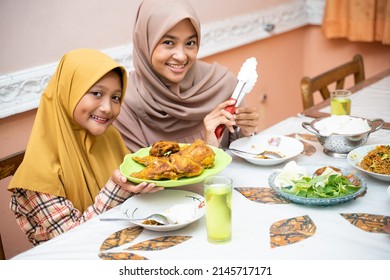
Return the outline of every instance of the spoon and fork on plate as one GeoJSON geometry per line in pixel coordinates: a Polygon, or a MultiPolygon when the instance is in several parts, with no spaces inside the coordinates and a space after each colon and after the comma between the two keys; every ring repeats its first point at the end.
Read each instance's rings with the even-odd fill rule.
{"type": "Polygon", "coordinates": [[[283,157],[283,156],[276,152],[270,151],[266,151],[268,150],[258,153],[249,152],[233,148],[229,148],[229,150],[236,152],[238,152],[244,154],[250,155],[261,158],[262,157],[265,159],[279,159],[283,157]]]}
{"type": "Polygon", "coordinates": [[[144,218],[138,218],[120,217],[119,218],[115,217],[100,218],[100,221],[125,221],[136,222],[141,221],[152,220],[162,225],[165,225],[172,224],[172,223],[169,218],[161,214],[152,214],[144,218]]]}

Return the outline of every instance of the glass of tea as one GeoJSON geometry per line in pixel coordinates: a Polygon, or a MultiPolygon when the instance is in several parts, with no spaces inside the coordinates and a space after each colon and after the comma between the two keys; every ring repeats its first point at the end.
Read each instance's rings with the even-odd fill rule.
{"type": "Polygon", "coordinates": [[[351,98],[350,100],[351,91],[342,89],[340,90],[335,90],[331,92],[331,106],[330,104],[331,111],[331,115],[350,115],[351,113],[351,98]]]}
{"type": "Polygon", "coordinates": [[[204,192],[206,211],[206,222],[207,238],[210,243],[225,243],[231,240],[232,217],[231,213],[232,191],[232,179],[225,176],[210,176],[205,179],[204,184],[204,192]]]}

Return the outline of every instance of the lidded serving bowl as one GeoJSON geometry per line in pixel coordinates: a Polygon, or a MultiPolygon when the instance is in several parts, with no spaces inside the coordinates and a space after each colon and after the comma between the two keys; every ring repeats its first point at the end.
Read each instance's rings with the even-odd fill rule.
{"type": "Polygon", "coordinates": [[[367,125],[366,129],[361,130],[356,128],[356,134],[354,131],[355,128],[350,125],[346,124],[345,130],[334,132],[328,126],[338,126],[333,122],[338,122],[340,116],[332,116],[330,117],[324,117],[318,118],[309,123],[310,122],[303,122],[302,124],[303,128],[316,135],[320,143],[324,148],[324,153],[330,156],[340,158],[346,158],[349,152],[356,148],[366,144],[370,134],[382,128],[384,124],[384,120],[379,118],[371,120],[356,117],[342,116],[349,118],[353,121],[363,122],[367,125]],[[325,128],[322,126],[326,122],[325,128]]]}

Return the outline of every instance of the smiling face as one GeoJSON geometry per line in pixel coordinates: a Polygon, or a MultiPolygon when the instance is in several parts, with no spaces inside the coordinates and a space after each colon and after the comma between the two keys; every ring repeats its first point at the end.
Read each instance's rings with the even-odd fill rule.
{"type": "Polygon", "coordinates": [[[152,54],[152,65],[154,69],[163,81],[168,81],[172,83],[179,83],[184,78],[186,74],[193,65],[196,59],[198,51],[198,43],[197,34],[189,19],[185,19],[180,22],[171,29],[161,38],[152,54]]]}
{"type": "Polygon", "coordinates": [[[74,111],[74,119],[80,126],[88,131],[94,136],[102,135],[117,117],[120,111],[122,91],[122,84],[121,79],[118,73],[114,71],[110,71],[90,88],[79,101],[74,111]]]}

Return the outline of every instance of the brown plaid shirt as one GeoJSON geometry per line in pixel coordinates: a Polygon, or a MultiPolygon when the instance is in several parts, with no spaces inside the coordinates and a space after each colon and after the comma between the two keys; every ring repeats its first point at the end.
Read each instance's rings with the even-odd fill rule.
{"type": "Polygon", "coordinates": [[[65,198],[23,189],[16,189],[11,197],[10,208],[15,214],[17,223],[26,234],[29,240],[34,246],[42,243],[73,228],[86,221],[122,203],[133,194],[123,190],[109,179],[106,185],[99,193],[96,197],[94,204],[90,206],[82,213],[73,206],[72,202],[65,198]]]}

